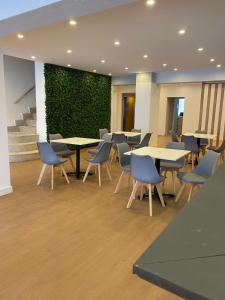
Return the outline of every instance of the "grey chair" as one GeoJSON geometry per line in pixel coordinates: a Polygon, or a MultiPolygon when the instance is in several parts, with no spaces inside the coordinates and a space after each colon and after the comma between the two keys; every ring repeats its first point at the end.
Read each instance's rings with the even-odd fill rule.
{"type": "Polygon", "coordinates": [[[119,161],[120,167],[122,172],[121,174],[115,190],[114,193],[118,193],[122,180],[125,174],[130,174],[130,157],[129,155],[125,155],[126,152],[130,151],[130,148],[128,144],[126,143],[121,143],[117,145],[119,161]]]}
{"type": "Polygon", "coordinates": [[[99,151],[96,155],[97,156],[87,159],[87,160],[89,164],[88,165],[85,175],[83,179],[83,183],[86,181],[87,177],[92,166],[96,166],[98,168],[99,186],[101,186],[101,165],[105,164],[106,166],[107,172],[110,180],[112,180],[108,163],[109,157],[110,152],[112,144],[111,142],[105,142],[101,147],[99,151]]]}
{"type": "MultiPolygon", "coordinates": [[[[172,173],[173,185],[173,191],[175,195],[176,193],[176,174],[179,170],[183,168],[185,164],[185,157],[184,157],[180,159],[174,162],[174,161],[165,160],[161,160],[160,167],[161,165],[161,172],[164,172],[164,176],[166,179],[167,172],[171,172],[172,173]]],[[[165,147],[169,149],[185,150],[185,144],[181,142],[182,143],[175,142],[171,142],[165,147]]]]}
{"type": "Polygon", "coordinates": [[[68,158],[71,164],[73,169],[75,169],[74,163],[73,162],[72,155],[74,155],[76,151],[73,151],[68,148],[66,144],[51,142],[54,140],[63,139],[63,136],[59,133],[55,133],[57,134],[49,134],[49,138],[52,148],[55,152],[57,156],[61,156],[63,158],[68,158]]]}
{"type": "MultiPolygon", "coordinates": [[[[127,140],[127,142],[130,147],[133,147],[139,144],[141,140],[141,135],[139,135],[132,137],[128,137],[127,140]]],[[[134,128],[130,131],[136,133],[141,133],[141,129],[136,129],[134,128]]]]}
{"type": "Polygon", "coordinates": [[[125,135],[121,133],[122,134],[113,133],[112,136],[112,140],[113,146],[112,144],[113,150],[114,150],[112,155],[111,162],[114,160],[116,160],[117,156],[117,145],[121,143],[126,143],[127,139],[126,141],[126,137],[125,135]]]}
{"type": "Polygon", "coordinates": [[[194,168],[194,164],[196,159],[197,161],[199,157],[199,153],[200,149],[198,145],[197,140],[194,136],[187,136],[183,135],[182,137],[182,141],[185,145],[185,150],[186,150],[191,152],[190,156],[191,156],[192,167],[192,171],[194,168]]]}
{"type": "Polygon", "coordinates": [[[54,173],[55,167],[59,167],[64,175],[65,179],[69,185],[69,181],[63,165],[68,160],[61,160],[59,159],[49,143],[45,142],[37,143],[37,147],[39,152],[40,158],[43,164],[43,165],[37,184],[39,186],[43,177],[45,170],[47,166],[51,166],[51,188],[53,191],[54,187],[54,173]]]}
{"type": "Polygon", "coordinates": [[[101,140],[103,136],[103,135],[109,133],[108,130],[109,129],[104,128],[103,129],[99,129],[99,136],[101,140]]]}
{"type": "Polygon", "coordinates": [[[142,147],[147,147],[149,144],[152,133],[146,133],[141,141],[138,145],[134,146],[135,149],[144,148],[142,147]]]}
{"type": "Polygon", "coordinates": [[[191,187],[187,201],[189,202],[191,198],[194,187],[201,187],[206,181],[210,176],[212,176],[215,171],[217,163],[219,156],[219,154],[213,151],[209,150],[205,155],[193,172],[189,173],[179,172],[177,175],[178,179],[180,180],[182,184],[180,189],[175,200],[176,203],[179,199],[184,190],[184,189],[187,184],[191,185],[191,187]]]}
{"type": "Polygon", "coordinates": [[[172,142],[179,142],[179,140],[177,136],[177,133],[173,131],[170,132],[172,142]]]}
{"type": "Polygon", "coordinates": [[[220,154],[221,156],[221,158],[224,162],[225,158],[224,156],[225,148],[225,139],[221,144],[220,146],[216,147],[210,146],[212,147],[208,147],[208,150],[211,150],[215,152],[220,154]]]}
{"type": "Polygon", "coordinates": [[[102,145],[106,142],[111,142],[111,135],[110,135],[106,133],[106,134],[103,135],[101,139],[104,141],[102,141],[97,145],[96,149],[92,149],[88,150],[88,153],[94,155],[96,155],[99,151],[102,145]]]}
{"type": "Polygon", "coordinates": [[[127,205],[127,208],[130,208],[135,198],[136,193],[139,187],[142,186],[148,186],[149,196],[149,213],[151,217],[152,215],[152,186],[156,186],[162,206],[165,207],[165,205],[160,186],[160,183],[163,182],[164,178],[158,174],[158,172],[154,164],[153,159],[149,156],[140,156],[132,154],[131,157],[131,175],[133,178],[135,182],[132,192],[127,205]]]}

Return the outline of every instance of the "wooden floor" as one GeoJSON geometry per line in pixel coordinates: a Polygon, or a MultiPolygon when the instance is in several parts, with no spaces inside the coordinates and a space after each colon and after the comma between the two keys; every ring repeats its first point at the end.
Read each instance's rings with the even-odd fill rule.
{"type": "MultiPolygon", "coordinates": [[[[178,204],[171,200],[166,201],[168,205],[164,208],[155,200],[153,206],[153,217],[149,218],[147,201],[135,201],[134,209],[125,209],[132,187],[128,185],[128,179],[125,179],[121,190],[119,194],[113,194],[120,173],[117,163],[113,164],[111,169],[113,178],[112,182],[108,181],[107,172],[103,170],[102,188],[98,187],[96,175],[89,176],[85,184],[70,177],[71,184],[67,185],[64,178],[57,173],[54,192],[50,190],[50,169],[46,174],[42,185],[37,188],[36,183],[41,167],[40,161],[17,163],[11,165],[12,182],[14,189],[14,193],[0,198],[0,300],[128,300],[160,300],[181,299],[169,293],[140,279],[132,273],[132,265],[148,246],[173,219],[185,204],[187,190],[178,204]]],[[[165,186],[166,191],[171,191],[170,178],[165,186]]],[[[87,167],[86,161],[82,159],[82,166],[87,167]]],[[[81,157],[87,157],[86,150],[81,157]]],[[[71,168],[68,163],[67,170],[71,168]]]]}

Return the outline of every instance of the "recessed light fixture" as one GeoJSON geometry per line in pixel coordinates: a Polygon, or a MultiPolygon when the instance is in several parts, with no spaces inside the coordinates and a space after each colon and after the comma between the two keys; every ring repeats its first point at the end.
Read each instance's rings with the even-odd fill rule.
{"type": "Polygon", "coordinates": [[[163,67],[167,67],[167,63],[163,63],[163,67]]]}
{"type": "Polygon", "coordinates": [[[196,50],[199,52],[203,52],[204,50],[205,49],[201,47],[196,50]]]}
{"type": "Polygon", "coordinates": [[[146,3],[148,6],[152,6],[156,3],[155,0],[147,0],[146,3]]]}
{"type": "Polygon", "coordinates": [[[72,52],[71,48],[70,50],[69,48],[67,51],[68,54],[71,54],[72,52]]]}
{"type": "Polygon", "coordinates": [[[179,35],[183,35],[187,32],[186,31],[183,27],[183,29],[181,29],[178,31],[179,35]]]}
{"type": "Polygon", "coordinates": [[[218,63],[217,68],[221,68],[221,64],[219,64],[218,63]]]}
{"type": "Polygon", "coordinates": [[[144,54],[143,57],[143,58],[147,59],[145,58],[148,58],[148,54],[144,54]]]}
{"type": "Polygon", "coordinates": [[[172,70],[177,71],[178,71],[178,68],[175,68],[172,70]]]}
{"type": "Polygon", "coordinates": [[[69,24],[72,26],[74,26],[78,23],[76,21],[71,19],[69,22],[69,24]]]}
{"type": "Polygon", "coordinates": [[[109,72],[108,76],[112,76],[111,72],[110,74],[109,72]]]}
{"type": "Polygon", "coordinates": [[[106,63],[105,59],[103,59],[102,58],[101,63],[105,64],[103,63],[106,63]]]}
{"type": "Polygon", "coordinates": [[[126,67],[125,66],[125,70],[128,70],[130,68],[126,67]]]}
{"type": "Polygon", "coordinates": [[[215,62],[215,58],[211,58],[210,61],[211,62],[215,62]]]}
{"type": "Polygon", "coordinates": [[[118,47],[120,45],[120,41],[116,40],[114,43],[114,45],[118,47]]]}
{"type": "Polygon", "coordinates": [[[31,56],[31,59],[35,60],[37,58],[35,56],[31,56]]]}
{"type": "Polygon", "coordinates": [[[24,37],[24,35],[22,34],[17,34],[17,36],[19,39],[23,39],[24,37]]]}
{"type": "Polygon", "coordinates": [[[71,67],[71,64],[67,64],[67,67],[71,67]]]}
{"type": "Polygon", "coordinates": [[[95,69],[92,71],[95,73],[98,71],[95,69]]]}

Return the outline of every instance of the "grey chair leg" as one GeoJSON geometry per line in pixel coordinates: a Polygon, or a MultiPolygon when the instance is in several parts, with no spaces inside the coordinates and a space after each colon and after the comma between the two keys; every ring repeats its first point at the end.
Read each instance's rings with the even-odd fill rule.
{"type": "Polygon", "coordinates": [[[159,184],[157,185],[156,186],[156,187],[160,200],[162,206],[165,207],[165,204],[161,190],[161,188],[159,184]]]}
{"type": "Polygon", "coordinates": [[[194,187],[194,184],[193,186],[192,184],[190,189],[188,198],[187,202],[190,202],[192,195],[194,187]]]}
{"type": "Polygon", "coordinates": [[[39,177],[37,182],[37,186],[41,185],[40,184],[46,169],[47,165],[45,164],[43,164],[39,177]]]}
{"type": "Polygon", "coordinates": [[[153,211],[152,213],[152,194],[151,190],[152,192],[151,188],[151,184],[148,185],[149,191],[149,213],[152,218],[153,211]]]}
{"type": "Polygon", "coordinates": [[[182,182],[182,184],[178,193],[175,199],[175,202],[179,202],[178,201],[180,197],[183,192],[186,185],[186,184],[182,182]]]}
{"type": "Polygon", "coordinates": [[[76,169],[72,158],[73,157],[69,156],[69,160],[74,171],[76,169]]]}
{"type": "Polygon", "coordinates": [[[54,187],[54,175],[55,167],[53,164],[51,167],[51,188],[53,191],[54,187]]]}
{"type": "Polygon", "coordinates": [[[60,168],[68,184],[70,183],[68,177],[66,173],[63,165],[60,165],[60,168]]]}
{"type": "Polygon", "coordinates": [[[115,190],[114,193],[118,193],[122,180],[123,177],[125,173],[125,171],[121,171],[123,172],[121,174],[118,182],[115,190]]]}
{"type": "Polygon", "coordinates": [[[130,208],[132,204],[133,200],[134,202],[135,196],[139,185],[140,184],[136,181],[134,186],[130,197],[127,205],[127,208],[130,208]]]}
{"type": "Polygon", "coordinates": [[[102,165],[98,164],[98,171],[99,183],[100,188],[101,186],[101,166],[102,165]]]}
{"type": "Polygon", "coordinates": [[[86,181],[87,177],[92,165],[93,164],[89,163],[84,177],[83,179],[83,183],[86,181]]]}
{"type": "Polygon", "coordinates": [[[108,162],[106,162],[106,167],[108,176],[111,181],[112,181],[112,179],[109,166],[108,162]]]}

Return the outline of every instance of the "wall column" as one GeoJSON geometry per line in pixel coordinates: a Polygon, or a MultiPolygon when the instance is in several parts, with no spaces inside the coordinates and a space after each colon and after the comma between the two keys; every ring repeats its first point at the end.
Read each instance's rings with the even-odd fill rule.
{"type": "Polygon", "coordinates": [[[7,123],[6,101],[5,92],[4,68],[3,59],[3,53],[0,49],[0,109],[0,142],[1,146],[0,165],[0,196],[13,192],[12,191],[10,176],[9,155],[8,146],[7,123]]]}
{"type": "Polygon", "coordinates": [[[159,89],[158,85],[154,81],[154,77],[152,73],[141,73],[136,75],[136,92],[135,115],[135,128],[140,129],[144,132],[151,132],[153,133],[150,144],[156,146],[157,144],[158,121],[159,107],[159,89]]]}

